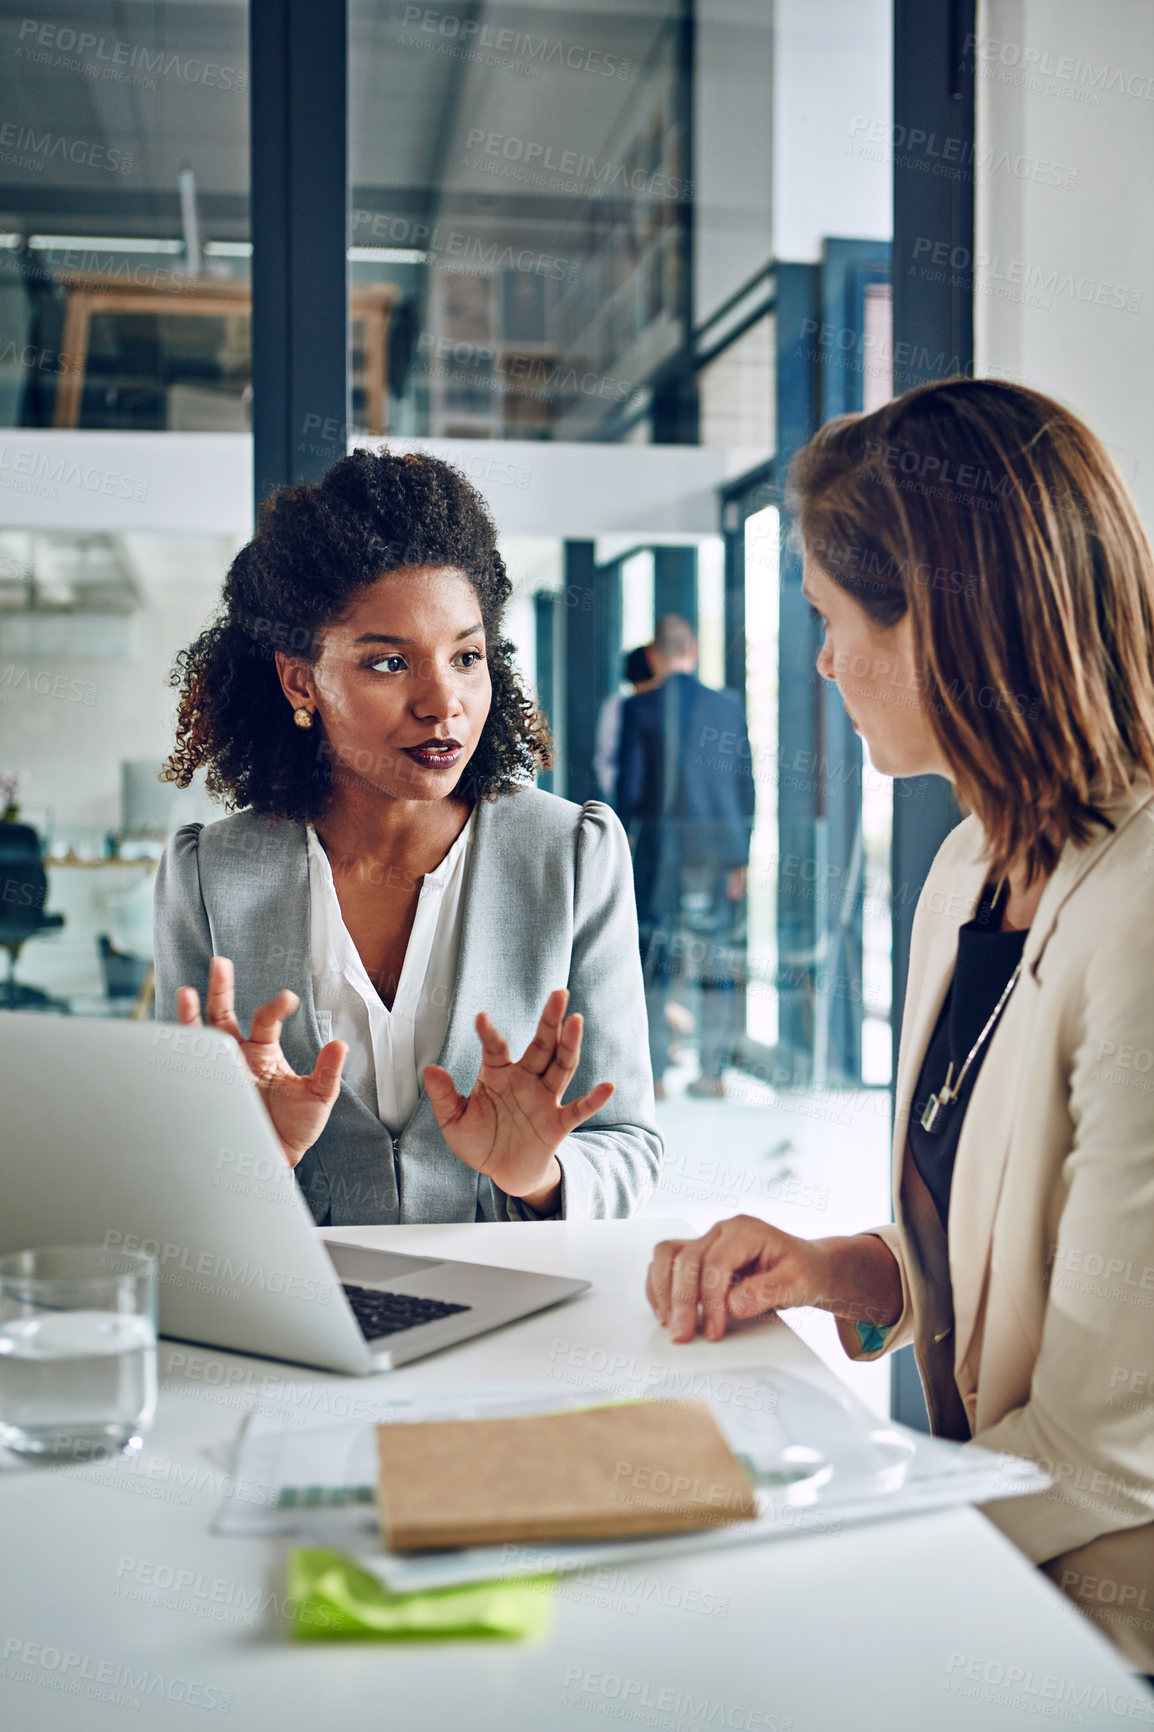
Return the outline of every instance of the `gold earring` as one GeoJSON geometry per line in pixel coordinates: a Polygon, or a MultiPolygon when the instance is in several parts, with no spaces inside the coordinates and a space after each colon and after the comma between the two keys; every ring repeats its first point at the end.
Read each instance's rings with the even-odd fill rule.
{"type": "Polygon", "coordinates": [[[313,713],[306,707],[302,706],[294,709],[294,722],[297,727],[307,730],[313,726],[313,713]]]}

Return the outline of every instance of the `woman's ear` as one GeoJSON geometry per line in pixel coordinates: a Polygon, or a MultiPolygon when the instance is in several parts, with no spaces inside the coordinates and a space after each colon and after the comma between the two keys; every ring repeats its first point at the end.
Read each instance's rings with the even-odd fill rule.
{"type": "Polygon", "coordinates": [[[275,662],[281,687],[288,701],[294,708],[298,708],[307,701],[310,708],[315,706],[316,698],[310,669],[307,664],[278,650],[275,654],[275,662]]]}

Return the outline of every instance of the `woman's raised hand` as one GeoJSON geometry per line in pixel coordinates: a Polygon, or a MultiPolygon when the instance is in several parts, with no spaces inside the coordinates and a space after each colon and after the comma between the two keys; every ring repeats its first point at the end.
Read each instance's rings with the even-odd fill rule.
{"type": "MultiPolygon", "coordinates": [[[[291,1069],[280,1047],[282,1022],[299,1007],[299,997],[287,988],[255,1012],[249,1037],[243,1035],[235,1017],[235,970],[230,959],[215,956],[210,962],[205,1021],[209,1026],[234,1038],[255,1081],[289,1164],[295,1167],[322,1132],[338,1095],[341,1072],[348,1048],[342,1041],[330,1041],[320,1050],[313,1073],[301,1077],[291,1069]]],[[[177,1021],[185,1026],[203,1026],[198,992],[192,987],[181,987],[176,994],[177,1021]]]]}
{"type": "Polygon", "coordinates": [[[581,1014],[565,1015],[569,992],[561,988],[550,994],[532,1042],[518,1061],[513,1062],[507,1041],[483,1012],[475,1018],[482,1047],[482,1065],[469,1097],[460,1096],[449,1073],[438,1066],[426,1066],[423,1077],[430,1104],[448,1146],[460,1160],[494,1182],[502,1191],[547,1211],[555,1200],[561,1177],[555,1152],[564,1139],[608,1102],[615,1085],[601,1082],[583,1096],[563,1106],[562,1098],[578,1067],[582,1040],[581,1014]]]}
{"type": "Polygon", "coordinates": [[[646,1296],[657,1317],[675,1342],[691,1341],[700,1327],[707,1340],[720,1340],[731,1319],[746,1319],[773,1310],[817,1303],[825,1282],[820,1243],[797,1238],[759,1219],[741,1215],[718,1224],[697,1240],[658,1243],[646,1279],[646,1296]]]}

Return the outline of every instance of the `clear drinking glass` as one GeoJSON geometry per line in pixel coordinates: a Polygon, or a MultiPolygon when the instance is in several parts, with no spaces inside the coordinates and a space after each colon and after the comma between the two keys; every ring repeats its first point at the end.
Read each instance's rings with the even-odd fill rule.
{"type": "Polygon", "coordinates": [[[144,1254],[93,1247],[64,1246],[26,1250],[0,1258],[0,1443],[15,1452],[43,1459],[93,1460],[138,1447],[154,1418],[157,1398],[156,1349],[157,1263],[144,1254]]]}

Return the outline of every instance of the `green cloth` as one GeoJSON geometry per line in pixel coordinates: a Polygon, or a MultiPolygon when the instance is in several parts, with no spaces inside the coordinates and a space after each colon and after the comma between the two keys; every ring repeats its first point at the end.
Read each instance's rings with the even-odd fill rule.
{"type": "Polygon", "coordinates": [[[519,1640],[538,1635],[550,1619],[556,1577],[518,1578],[400,1594],[391,1593],[375,1577],[339,1551],[316,1548],[292,1548],[287,1559],[287,1611],[296,1640],[469,1638],[519,1640]]]}

